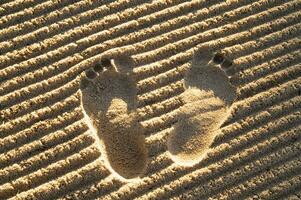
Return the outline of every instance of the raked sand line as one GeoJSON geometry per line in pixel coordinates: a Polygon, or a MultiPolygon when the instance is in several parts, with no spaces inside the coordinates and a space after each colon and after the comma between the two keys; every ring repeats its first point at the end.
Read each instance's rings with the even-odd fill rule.
{"type": "Polygon", "coordinates": [[[298,168],[300,164],[293,156],[300,154],[300,38],[300,13],[301,5],[299,0],[283,2],[271,0],[249,1],[242,0],[228,2],[216,0],[209,3],[205,1],[171,1],[164,3],[160,1],[149,1],[142,5],[139,1],[92,1],[90,5],[87,1],[65,2],[40,1],[40,5],[30,0],[20,1],[4,1],[0,4],[5,7],[5,11],[0,8],[0,20],[4,28],[0,31],[2,38],[11,38],[0,43],[3,61],[0,65],[6,68],[0,70],[0,114],[5,123],[0,123],[1,147],[1,174],[3,178],[0,187],[0,199],[24,199],[28,198],[53,199],[60,197],[75,199],[115,198],[119,199],[150,198],[157,199],[182,198],[195,199],[224,197],[230,199],[245,197],[253,198],[256,192],[260,197],[269,199],[276,198],[285,199],[300,193],[298,168]],[[89,146],[93,141],[82,118],[81,97],[78,85],[81,73],[86,69],[93,67],[104,55],[120,55],[119,53],[131,54],[135,63],[134,74],[137,79],[137,115],[146,136],[145,141],[149,151],[149,162],[143,177],[127,183],[119,180],[108,169],[108,164],[102,164],[99,147],[89,146]],[[214,51],[222,50],[224,54],[234,59],[234,64],[228,72],[237,90],[237,100],[232,104],[229,115],[210,147],[205,153],[201,162],[193,167],[184,167],[171,161],[166,143],[173,130],[183,104],[182,97],[185,73],[191,67],[190,62],[196,50],[207,45],[213,46],[214,51]],[[253,187],[256,182],[263,188],[253,187]]]}
{"type": "MultiPolygon", "coordinates": [[[[88,40],[88,41],[87,42],[95,44],[94,43],[94,42],[97,38],[99,40],[105,36],[106,38],[107,34],[104,33],[106,32],[100,32],[104,34],[101,34],[100,36],[102,36],[100,39],[99,36],[97,37],[92,37],[91,39],[93,40],[89,40],[88,39],[89,37],[84,40],[88,40]]],[[[66,48],[68,47],[65,47],[63,48],[64,50],[65,53],[68,48],[69,51],[69,49],[71,50],[75,47],[71,48],[71,46],[69,45],[70,47],[66,48]]],[[[92,48],[89,54],[95,52],[92,50],[94,49],[96,50],[95,48],[99,46],[98,44],[96,47],[95,45],[93,49],[92,48]]],[[[144,21],[149,21],[147,20],[143,20],[139,23],[144,23],[144,21]]],[[[138,34],[140,35],[144,35],[144,33],[142,32],[140,33],[138,34]]],[[[170,12],[166,12],[166,11],[162,13],[166,13],[168,14],[170,12]]],[[[215,12],[215,9],[213,9],[212,12],[215,12]]],[[[123,28],[130,28],[126,26],[126,27],[123,28]]],[[[22,66],[25,64],[27,63],[23,63],[22,66]]],[[[155,33],[157,32],[159,31],[155,31],[155,33]]],[[[110,31],[110,35],[112,34],[110,31]]],[[[164,15],[163,16],[167,15],[166,14],[164,15]]],[[[118,28],[117,30],[119,30],[118,28]]],[[[99,35],[99,34],[96,34],[98,35],[99,35]]],[[[60,47],[59,49],[61,49],[60,47]]],[[[30,49],[29,51],[31,51],[30,49]]],[[[30,60],[32,60],[31,58],[30,60]]],[[[21,67],[20,65],[19,67],[21,67]]],[[[32,66],[31,67],[32,69],[32,66]]]]}

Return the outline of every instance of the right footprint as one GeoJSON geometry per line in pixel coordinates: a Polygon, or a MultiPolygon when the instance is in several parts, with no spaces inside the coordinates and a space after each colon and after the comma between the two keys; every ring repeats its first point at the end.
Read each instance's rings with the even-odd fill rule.
{"type": "Polygon", "coordinates": [[[185,92],[180,96],[184,104],[180,109],[180,114],[178,118],[178,122],[174,125],[173,130],[167,141],[167,146],[173,160],[177,163],[181,165],[191,166],[201,161],[212,143],[216,134],[220,127],[228,117],[230,113],[229,109],[236,98],[236,88],[232,85],[226,72],[228,67],[231,67],[233,61],[219,53],[215,53],[209,50],[195,53],[193,58],[191,67],[185,75],[184,82],[185,92]]]}

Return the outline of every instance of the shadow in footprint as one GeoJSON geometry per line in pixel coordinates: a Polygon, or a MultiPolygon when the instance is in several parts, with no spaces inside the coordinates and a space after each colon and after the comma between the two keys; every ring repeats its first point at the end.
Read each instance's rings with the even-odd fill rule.
{"type": "Polygon", "coordinates": [[[120,57],[113,60],[107,59],[102,59],[101,63],[87,70],[81,80],[80,86],[81,92],[81,101],[84,112],[85,118],[89,126],[98,136],[102,154],[108,168],[120,178],[129,179],[135,178],[141,176],[145,171],[147,160],[147,153],[143,131],[136,114],[137,100],[137,95],[136,82],[133,73],[133,62],[130,57],[120,57]]]}
{"type": "Polygon", "coordinates": [[[180,113],[178,118],[178,122],[174,125],[173,130],[167,141],[167,146],[173,160],[181,165],[191,166],[201,161],[207,151],[212,143],[216,134],[220,127],[229,116],[229,109],[236,97],[236,89],[230,82],[225,70],[232,65],[232,61],[219,53],[215,53],[211,50],[196,52],[192,60],[191,67],[187,72],[184,78],[184,84],[185,90],[181,97],[184,104],[180,109],[180,113]]]}

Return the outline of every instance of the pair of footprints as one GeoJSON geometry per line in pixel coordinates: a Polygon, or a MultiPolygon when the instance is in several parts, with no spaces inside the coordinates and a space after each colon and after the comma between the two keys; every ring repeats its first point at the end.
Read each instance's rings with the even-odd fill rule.
{"type": "MultiPolygon", "coordinates": [[[[143,129],[139,123],[136,111],[137,105],[137,91],[135,77],[133,73],[133,63],[130,57],[122,57],[114,59],[102,59],[101,63],[87,70],[81,80],[80,85],[82,96],[81,102],[84,112],[85,118],[90,128],[97,134],[104,160],[108,168],[112,172],[119,177],[126,179],[130,179],[142,176],[146,169],[148,157],[148,152],[146,147],[143,129]]],[[[232,66],[232,61],[221,54],[210,51],[204,52],[197,52],[192,59],[192,65],[185,75],[184,82],[185,91],[180,95],[184,105],[180,108],[178,122],[174,125],[167,142],[168,149],[171,155],[172,160],[182,165],[192,166],[201,160],[212,143],[217,132],[229,115],[229,109],[235,99],[236,93],[236,88],[230,83],[229,78],[226,72],[228,67],[232,66]]]]}

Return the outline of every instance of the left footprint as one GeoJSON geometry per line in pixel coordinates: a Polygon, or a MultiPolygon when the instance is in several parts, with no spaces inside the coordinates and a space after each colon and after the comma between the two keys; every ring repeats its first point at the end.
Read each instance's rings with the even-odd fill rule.
{"type": "Polygon", "coordinates": [[[143,131],[141,126],[137,119],[136,111],[137,103],[137,94],[136,83],[132,69],[133,65],[131,59],[127,57],[121,57],[116,60],[102,59],[101,63],[87,70],[81,80],[80,86],[81,92],[81,102],[84,112],[86,120],[89,126],[96,134],[99,138],[102,153],[108,168],[113,172],[126,179],[130,179],[138,177],[142,175],[146,167],[147,161],[147,153],[143,131]]]}

